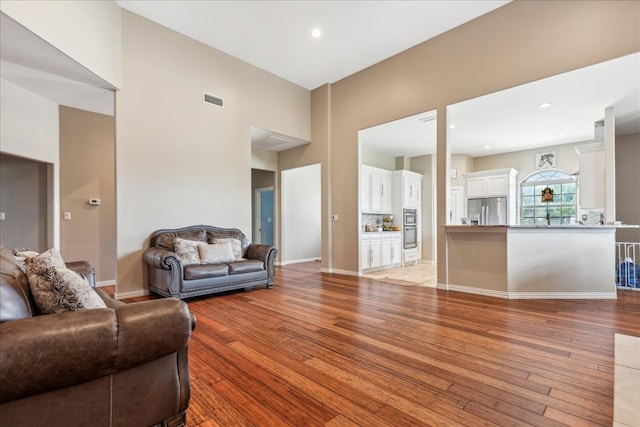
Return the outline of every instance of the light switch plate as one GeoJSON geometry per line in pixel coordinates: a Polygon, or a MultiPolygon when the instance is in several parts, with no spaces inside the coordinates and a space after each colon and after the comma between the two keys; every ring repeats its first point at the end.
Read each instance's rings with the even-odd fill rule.
{"type": "Polygon", "coordinates": [[[71,212],[64,212],[64,220],[71,220],[71,212]]]}
{"type": "Polygon", "coordinates": [[[3,222],[6,218],[6,216],[5,212],[0,212],[0,220],[3,220],[3,222]]]}

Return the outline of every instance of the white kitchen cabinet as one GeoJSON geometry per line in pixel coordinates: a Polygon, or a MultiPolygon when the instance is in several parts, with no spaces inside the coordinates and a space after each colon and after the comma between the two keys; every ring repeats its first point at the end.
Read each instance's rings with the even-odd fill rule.
{"type": "Polygon", "coordinates": [[[574,147],[579,157],[578,203],[581,209],[604,209],[605,203],[604,191],[605,187],[605,160],[604,143],[598,142],[574,147]]]}
{"type": "Polygon", "coordinates": [[[401,248],[401,238],[399,232],[370,233],[361,234],[361,270],[367,270],[388,267],[400,264],[401,248]]]}
{"type": "Polygon", "coordinates": [[[393,233],[391,240],[391,264],[395,265],[401,263],[402,252],[401,233],[393,233]]]}
{"type": "Polygon", "coordinates": [[[394,215],[401,214],[401,210],[404,208],[414,208],[418,209],[421,207],[422,175],[408,170],[400,170],[392,172],[392,197],[393,201],[394,215]]]}
{"type": "Polygon", "coordinates": [[[366,270],[370,269],[379,268],[382,264],[381,241],[381,233],[368,233],[361,236],[361,266],[362,270],[366,270]]]}
{"type": "Polygon", "coordinates": [[[391,171],[386,170],[365,165],[361,165],[360,192],[360,200],[361,212],[372,213],[391,213],[391,208],[392,196],[391,171]]]}
{"type": "Polygon", "coordinates": [[[421,260],[420,251],[419,246],[418,248],[406,249],[403,252],[404,264],[410,263],[417,262],[421,260]]]}
{"type": "Polygon", "coordinates": [[[516,178],[518,171],[514,169],[503,169],[499,170],[490,170],[463,174],[466,180],[466,184],[467,198],[492,197],[497,197],[515,195],[516,187],[516,178]]]}

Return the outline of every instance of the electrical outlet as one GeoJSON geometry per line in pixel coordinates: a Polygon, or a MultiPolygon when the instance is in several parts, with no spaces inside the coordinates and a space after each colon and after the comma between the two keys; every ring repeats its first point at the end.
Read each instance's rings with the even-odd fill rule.
{"type": "Polygon", "coordinates": [[[71,220],[71,212],[64,212],[64,220],[71,220]]]}

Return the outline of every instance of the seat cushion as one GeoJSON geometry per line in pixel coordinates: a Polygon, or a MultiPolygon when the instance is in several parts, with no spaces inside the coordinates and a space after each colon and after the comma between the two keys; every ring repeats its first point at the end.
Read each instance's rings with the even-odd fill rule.
{"type": "Polygon", "coordinates": [[[229,274],[240,274],[253,272],[260,271],[264,270],[264,262],[257,260],[245,260],[241,261],[237,261],[229,263],[229,274]]]}
{"type": "Polygon", "coordinates": [[[184,267],[184,280],[193,280],[207,278],[212,277],[216,277],[227,276],[229,273],[229,266],[226,264],[200,264],[196,265],[190,265],[184,267]]]}

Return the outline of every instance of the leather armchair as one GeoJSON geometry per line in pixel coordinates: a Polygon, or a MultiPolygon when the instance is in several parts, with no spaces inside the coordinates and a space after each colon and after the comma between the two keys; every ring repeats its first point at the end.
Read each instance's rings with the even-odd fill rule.
{"type": "MultiPolygon", "coordinates": [[[[22,426],[31,425],[63,426],[76,425],[151,426],[184,426],[190,395],[190,386],[188,366],[188,345],[195,321],[184,302],[176,299],[161,299],[125,304],[110,297],[100,289],[95,289],[108,307],[55,314],[39,315],[23,286],[20,267],[13,268],[10,261],[11,252],[2,246],[1,255],[0,287],[3,291],[0,313],[11,307],[12,317],[2,315],[0,326],[0,425],[22,426]]],[[[69,264],[84,268],[84,274],[89,273],[87,263],[69,264]]]]}

